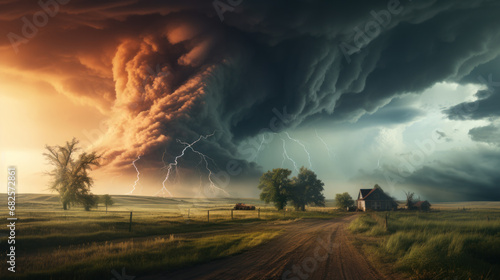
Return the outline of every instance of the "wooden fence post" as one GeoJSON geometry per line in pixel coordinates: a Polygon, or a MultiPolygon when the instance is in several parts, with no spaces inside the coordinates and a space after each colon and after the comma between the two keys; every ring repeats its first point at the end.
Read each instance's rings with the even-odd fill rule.
{"type": "Polygon", "coordinates": [[[210,220],[210,212],[209,214],[210,210],[207,210],[207,221],[209,224],[210,220]]]}
{"type": "Polygon", "coordinates": [[[388,227],[388,215],[386,212],[385,219],[385,228],[387,231],[388,227]]]}
{"type": "Polygon", "coordinates": [[[233,220],[233,211],[235,210],[231,209],[231,220],[233,220]]]}
{"type": "Polygon", "coordinates": [[[188,209],[188,220],[190,217],[190,209],[188,209]]]}
{"type": "Polygon", "coordinates": [[[489,216],[487,216],[487,220],[489,223],[490,219],[489,216]]]}
{"type": "Polygon", "coordinates": [[[258,208],[258,219],[260,219],[260,208],[258,208]]]}
{"type": "Polygon", "coordinates": [[[132,226],[132,215],[133,215],[131,210],[130,215],[129,230],[129,232],[131,232],[132,226]]]}

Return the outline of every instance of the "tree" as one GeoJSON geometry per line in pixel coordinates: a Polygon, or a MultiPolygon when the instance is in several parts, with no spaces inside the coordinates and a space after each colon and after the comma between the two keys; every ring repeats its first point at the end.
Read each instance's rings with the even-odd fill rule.
{"type": "Polygon", "coordinates": [[[354,205],[354,201],[350,195],[348,195],[350,194],[346,192],[341,194],[336,194],[335,201],[336,206],[342,209],[346,209],[348,207],[353,207],[354,205]]]}
{"type": "Polygon", "coordinates": [[[305,206],[308,205],[325,206],[325,198],[322,193],[324,184],[321,180],[319,180],[314,172],[306,168],[302,167],[298,175],[291,180],[289,177],[292,171],[282,168],[274,169],[263,174],[260,179],[259,187],[262,191],[259,198],[267,203],[273,202],[279,211],[284,208],[290,200],[296,210],[300,210],[305,211],[305,206]]]}
{"type": "Polygon", "coordinates": [[[71,142],[67,142],[64,146],[45,146],[48,152],[43,154],[49,162],[55,168],[47,174],[52,177],[49,187],[52,191],[58,191],[64,210],[67,210],[70,204],[81,203],[87,211],[96,204],[96,200],[90,190],[93,184],[93,179],[89,176],[88,172],[93,166],[97,167],[100,166],[99,159],[102,157],[95,152],[89,153],[84,152],[76,156],[79,149],[77,146],[79,142],[75,137],[71,142]],[[77,157],[76,161],[73,157],[77,157]]]}
{"type": "Polygon", "coordinates": [[[277,209],[280,210],[284,208],[287,204],[288,198],[288,192],[291,184],[291,180],[287,177],[292,173],[289,169],[277,168],[279,169],[274,169],[265,173],[261,176],[258,188],[262,190],[259,198],[267,203],[273,202],[277,209]]]}
{"type": "Polygon", "coordinates": [[[406,205],[405,205],[409,211],[410,210],[413,209],[413,206],[415,202],[414,198],[415,194],[416,193],[411,192],[407,191],[409,192],[405,192],[406,198],[406,205]]]}
{"type": "Polygon", "coordinates": [[[317,179],[317,175],[312,171],[302,166],[298,175],[293,178],[292,183],[290,187],[289,194],[289,199],[296,210],[305,211],[305,206],[312,204],[318,206],[325,206],[325,198],[322,192],[324,189],[324,184],[321,180],[317,179]]]}
{"type": "Polygon", "coordinates": [[[104,194],[106,195],[101,196],[100,201],[105,204],[106,210],[106,214],[108,210],[108,206],[112,206],[114,203],[114,202],[110,195],[108,194],[104,194]]]}
{"type": "Polygon", "coordinates": [[[82,204],[85,210],[88,211],[93,207],[96,207],[98,203],[98,196],[96,196],[90,193],[91,194],[77,195],[78,198],[77,201],[82,204]]]}

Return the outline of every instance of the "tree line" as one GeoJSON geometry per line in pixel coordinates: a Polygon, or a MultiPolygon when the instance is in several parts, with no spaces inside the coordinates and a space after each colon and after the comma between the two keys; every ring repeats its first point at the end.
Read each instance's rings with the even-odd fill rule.
{"type": "MultiPolygon", "coordinates": [[[[109,195],[99,196],[92,194],[91,189],[94,182],[88,173],[94,168],[101,166],[100,161],[103,157],[95,152],[82,152],[78,154],[80,150],[78,146],[79,142],[75,137],[61,146],[52,146],[46,145],[47,152],[43,153],[47,160],[54,168],[47,173],[52,179],[49,184],[49,189],[58,193],[64,210],[68,210],[72,206],[77,204],[83,206],[88,211],[100,202],[105,204],[107,213],[107,207],[112,205],[113,201],[109,195]]],[[[306,205],[325,206],[325,198],[323,194],[324,184],[317,176],[314,172],[304,167],[301,167],[297,176],[290,178],[292,171],[288,169],[280,168],[274,169],[263,174],[260,179],[258,187],[262,191],[259,198],[267,203],[273,203],[278,210],[282,210],[290,203],[297,210],[305,211],[306,205]]]]}
{"type": "Polygon", "coordinates": [[[305,205],[325,206],[325,198],[322,193],[324,189],[324,183],[318,179],[316,174],[312,171],[302,166],[297,176],[290,178],[291,170],[282,168],[274,169],[263,174],[260,179],[258,187],[261,190],[260,199],[268,203],[273,203],[278,210],[284,209],[289,202],[294,206],[296,211],[297,210],[305,211],[305,205]]]}

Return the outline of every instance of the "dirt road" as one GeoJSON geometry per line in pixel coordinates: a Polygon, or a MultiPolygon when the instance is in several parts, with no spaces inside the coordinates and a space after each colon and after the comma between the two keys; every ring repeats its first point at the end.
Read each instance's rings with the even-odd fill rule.
{"type": "Polygon", "coordinates": [[[228,279],[235,279],[239,280],[248,279],[285,279],[290,280],[315,279],[326,279],[330,280],[339,279],[361,280],[384,279],[367,261],[364,256],[352,245],[352,237],[345,227],[354,217],[351,216],[334,220],[300,220],[283,226],[285,233],[272,241],[235,256],[174,272],[140,278],[141,280],[164,279],[215,279],[219,280],[228,279]]]}

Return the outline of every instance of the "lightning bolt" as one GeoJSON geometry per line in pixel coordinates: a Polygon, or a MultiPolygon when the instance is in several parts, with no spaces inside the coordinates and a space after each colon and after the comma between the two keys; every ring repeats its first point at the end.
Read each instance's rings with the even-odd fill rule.
{"type": "Polygon", "coordinates": [[[165,153],[163,154],[162,159],[164,166],[162,169],[167,169],[167,173],[162,183],[162,189],[154,195],[158,195],[161,191],[162,194],[168,193],[172,198],[172,195],[165,186],[165,184],[169,179],[172,171],[174,168],[177,172],[178,160],[183,157],[188,149],[199,155],[201,158],[200,163],[205,161],[205,167],[209,173],[208,178],[210,185],[210,189],[215,192],[216,191],[220,191],[224,193],[229,196],[229,194],[224,190],[216,186],[212,179],[213,173],[209,166],[208,159],[212,160],[215,163],[212,159],[204,154],[193,148],[193,144],[194,145],[203,139],[205,140],[215,134],[215,132],[206,136],[201,135],[198,139],[191,143],[188,143],[177,139],[177,142],[185,146],[179,155],[174,158],[174,162],[167,165],[163,160],[165,153]]]}
{"type": "Polygon", "coordinates": [[[162,182],[162,188],[154,195],[156,196],[161,194],[161,196],[165,196],[167,193],[170,197],[174,197],[173,196],[170,191],[166,188],[165,183],[169,180],[172,169],[177,167],[179,158],[183,157],[187,148],[185,147],[181,152],[181,154],[180,154],[174,158],[174,162],[167,165],[164,160],[164,155],[165,157],[166,149],[164,152],[162,156],[162,161],[164,165],[165,166],[161,168],[163,169],[167,168],[167,173],[163,181],[162,182]]]}
{"type": "Polygon", "coordinates": [[[257,157],[262,147],[265,140],[265,136],[263,135],[262,134],[262,139],[260,144],[257,150],[256,157],[257,157]]]}
{"type": "Polygon", "coordinates": [[[281,168],[283,168],[284,164],[285,160],[286,162],[285,152],[286,148],[285,150],[285,144],[283,139],[282,138],[283,144],[283,154],[282,152],[283,159],[281,164],[281,168]]]}
{"type": "Polygon", "coordinates": [[[137,173],[137,178],[135,182],[134,181],[133,189],[129,192],[125,194],[132,194],[135,190],[137,188],[135,188],[140,179],[140,173],[136,165],[135,166],[135,162],[139,160],[141,156],[140,154],[138,157],[138,158],[133,161],[132,164],[134,167],[137,173]]]}
{"type": "Polygon", "coordinates": [[[315,128],[315,132],[317,137],[324,145],[327,151],[329,156],[330,156],[331,158],[332,154],[331,150],[327,144],[319,135],[316,129],[315,128]]]}
{"type": "Polygon", "coordinates": [[[309,166],[312,170],[312,165],[310,153],[309,152],[303,143],[296,139],[290,137],[289,133],[288,132],[284,132],[290,140],[291,140],[297,143],[301,146],[302,146],[302,147],[306,153],[308,157],[309,166]]]}
{"type": "Polygon", "coordinates": [[[163,155],[162,153],[162,161],[164,165],[161,169],[162,170],[166,168],[168,168],[168,167],[165,162],[164,158],[167,151],[165,148],[163,155]]]}
{"type": "Polygon", "coordinates": [[[182,144],[185,145],[185,149],[189,148],[191,151],[199,155],[202,160],[204,161],[206,170],[209,172],[208,177],[209,183],[210,181],[209,187],[211,192],[215,193],[218,191],[223,192],[225,195],[230,196],[225,190],[216,186],[212,179],[213,173],[209,166],[209,164],[207,158],[211,160],[215,164],[214,160],[209,157],[206,155],[193,148],[193,145],[203,138],[206,139],[214,135],[214,133],[211,134],[206,136],[200,136],[200,138],[196,141],[190,144],[182,141],[178,140],[177,141],[182,144]]]}
{"type": "MultiPolygon", "coordinates": [[[[165,183],[168,179],[170,175],[170,173],[172,169],[172,164],[167,165],[164,160],[165,155],[167,151],[166,152],[166,148],[162,156],[162,161],[164,165],[161,169],[162,170],[167,169],[167,174],[165,178],[162,182],[162,189],[155,194],[155,196],[159,195],[161,192],[161,196],[163,197],[167,194],[171,197],[173,197],[170,191],[165,187],[165,183]]],[[[175,165],[177,165],[177,157],[175,160],[175,165]]]]}
{"type": "Polygon", "coordinates": [[[289,156],[287,152],[285,141],[282,137],[281,139],[283,143],[283,156],[282,167],[285,161],[285,158],[291,161],[293,164],[296,171],[299,172],[298,166],[297,165],[295,161],[290,157],[289,156]]]}

